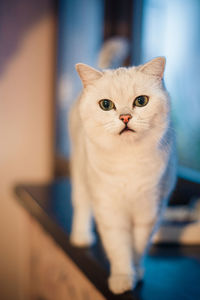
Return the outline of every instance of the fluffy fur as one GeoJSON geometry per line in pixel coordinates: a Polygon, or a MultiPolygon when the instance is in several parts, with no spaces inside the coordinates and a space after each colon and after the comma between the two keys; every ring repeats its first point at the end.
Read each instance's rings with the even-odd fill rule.
{"type": "Polygon", "coordinates": [[[73,223],[71,237],[71,242],[78,246],[87,246],[93,242],[93,235],[91,229],[91,217],[93,213],[104,248],[110,263],[109,287],[112,292],[117,294],[131,289],[143,277],[142,258],[146,251],[153,232],[159,221],[170,194],[174,186],[176,177],[176,163],[174,147],[174,137],[170,119],[170,101],[162,82],[165,63],[165,58],[159,57],[141,66],[100,71],[80,63],[76,67],[84,87],[81,95],[72,108],[70,115],[69,123],[72,146],[71,168],[72,182],[72,198],[74,209],[73,223]],[[136,97],[144,94],[150,97],[147,105],[143,107],[133,107],[133,102],[136,97]],[[100,108],[99,103],[100,99],[111,99],[114,103],[116,108],[106,112],[100,108]],[[127,125],[136,132],[129,131],[119,134],[124,127],[124,123],[118,118],[122,114],[130,114],[132,118],[127,125]]]}
{"type": "Polygon", "coordinates": [[[103,69],[110,68],[116,68],[122,66],[124,61],[128,56],[130,49],[130,45],[128,39],[121,37],[116,36],[111,38],[104,42],[99,55],[98,64],[99,68],[103,69]]]}

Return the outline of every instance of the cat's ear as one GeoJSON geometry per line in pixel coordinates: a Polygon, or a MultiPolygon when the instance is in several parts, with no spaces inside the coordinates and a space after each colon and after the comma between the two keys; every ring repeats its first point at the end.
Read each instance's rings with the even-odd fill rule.
{"type": "Polygon", "coordinates": [[[153,59],[140,67],[139,69],[140,71],[150,75],[156,76],[161,79],[163,78],[164,71],[165,67],[166,60],[165,57],[158,57],[154,59],[153,59]]]}
{"type": "Polygon", "coordinates": [[[82,63],[77,63],[75,67],[79,75],[84,87],[88,86],[87,85],[92,83],[93,81],[98,79],[102,77],[103,73],[87,65],[82,63]]]}

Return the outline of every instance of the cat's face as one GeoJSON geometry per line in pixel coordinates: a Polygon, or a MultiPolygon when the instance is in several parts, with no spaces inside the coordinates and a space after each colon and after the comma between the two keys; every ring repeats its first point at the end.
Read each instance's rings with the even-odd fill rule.
{"type": "Polygon", "coordinates": [[[93,140],[102,144],[107,143],[111,143],[115,141],[127,142],[131,143],[142,139],[151,134],[156,136],[159,132],[161,134],[166,130],[169,108],[169,103],[167,95],[162,85],[162,78],[164,70],[165,60],[162,58],[157,58],[142,66],[129,68],[121,68],[114,70],[108,70],[100,72],[88,66],[81,64],[76,66],[84,86],[79,108],[81,117],[86,134],[93,140]]]}

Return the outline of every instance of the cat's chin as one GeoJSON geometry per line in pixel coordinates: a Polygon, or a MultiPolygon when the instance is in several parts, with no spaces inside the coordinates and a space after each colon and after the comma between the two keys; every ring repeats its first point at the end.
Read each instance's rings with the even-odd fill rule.
{"type": "Polygon", "coordinates": [[[120,140],[124,142],[132,143],[133,142],[136,140],[137,140],[138,137],[135,131],[127,130],[118,135],[120,140]]]}
{"type": "Polygon", "coordinates": [[[124,144],[123,143],[131,145],[135,144],[135,143],[140,141],[145,138],[146,134],[143,130],[143,132],[139,131],[125,130],[127,131],[125,131],[120,134],[118,132],[118,137],[117,139],[120,144],[124,144]]]}

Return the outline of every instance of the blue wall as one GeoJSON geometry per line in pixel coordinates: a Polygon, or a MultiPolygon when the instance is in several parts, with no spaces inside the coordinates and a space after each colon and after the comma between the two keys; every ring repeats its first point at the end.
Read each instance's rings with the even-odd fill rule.
{"type": "Polygon", "coordinates": [[[100,49],[103,37],[103,0],[63,0],[60,1],[59,14],[58,38],[57,85],[56,93],[57,97],[56,130],[56,150],[59,155],[69,156],[69,142],[67,128],[67,117],[71,103],[75,100],[81,89],[81,83],[74,67],[76,63],[81,62],[95,66],[99,49],[100,49]]]}

